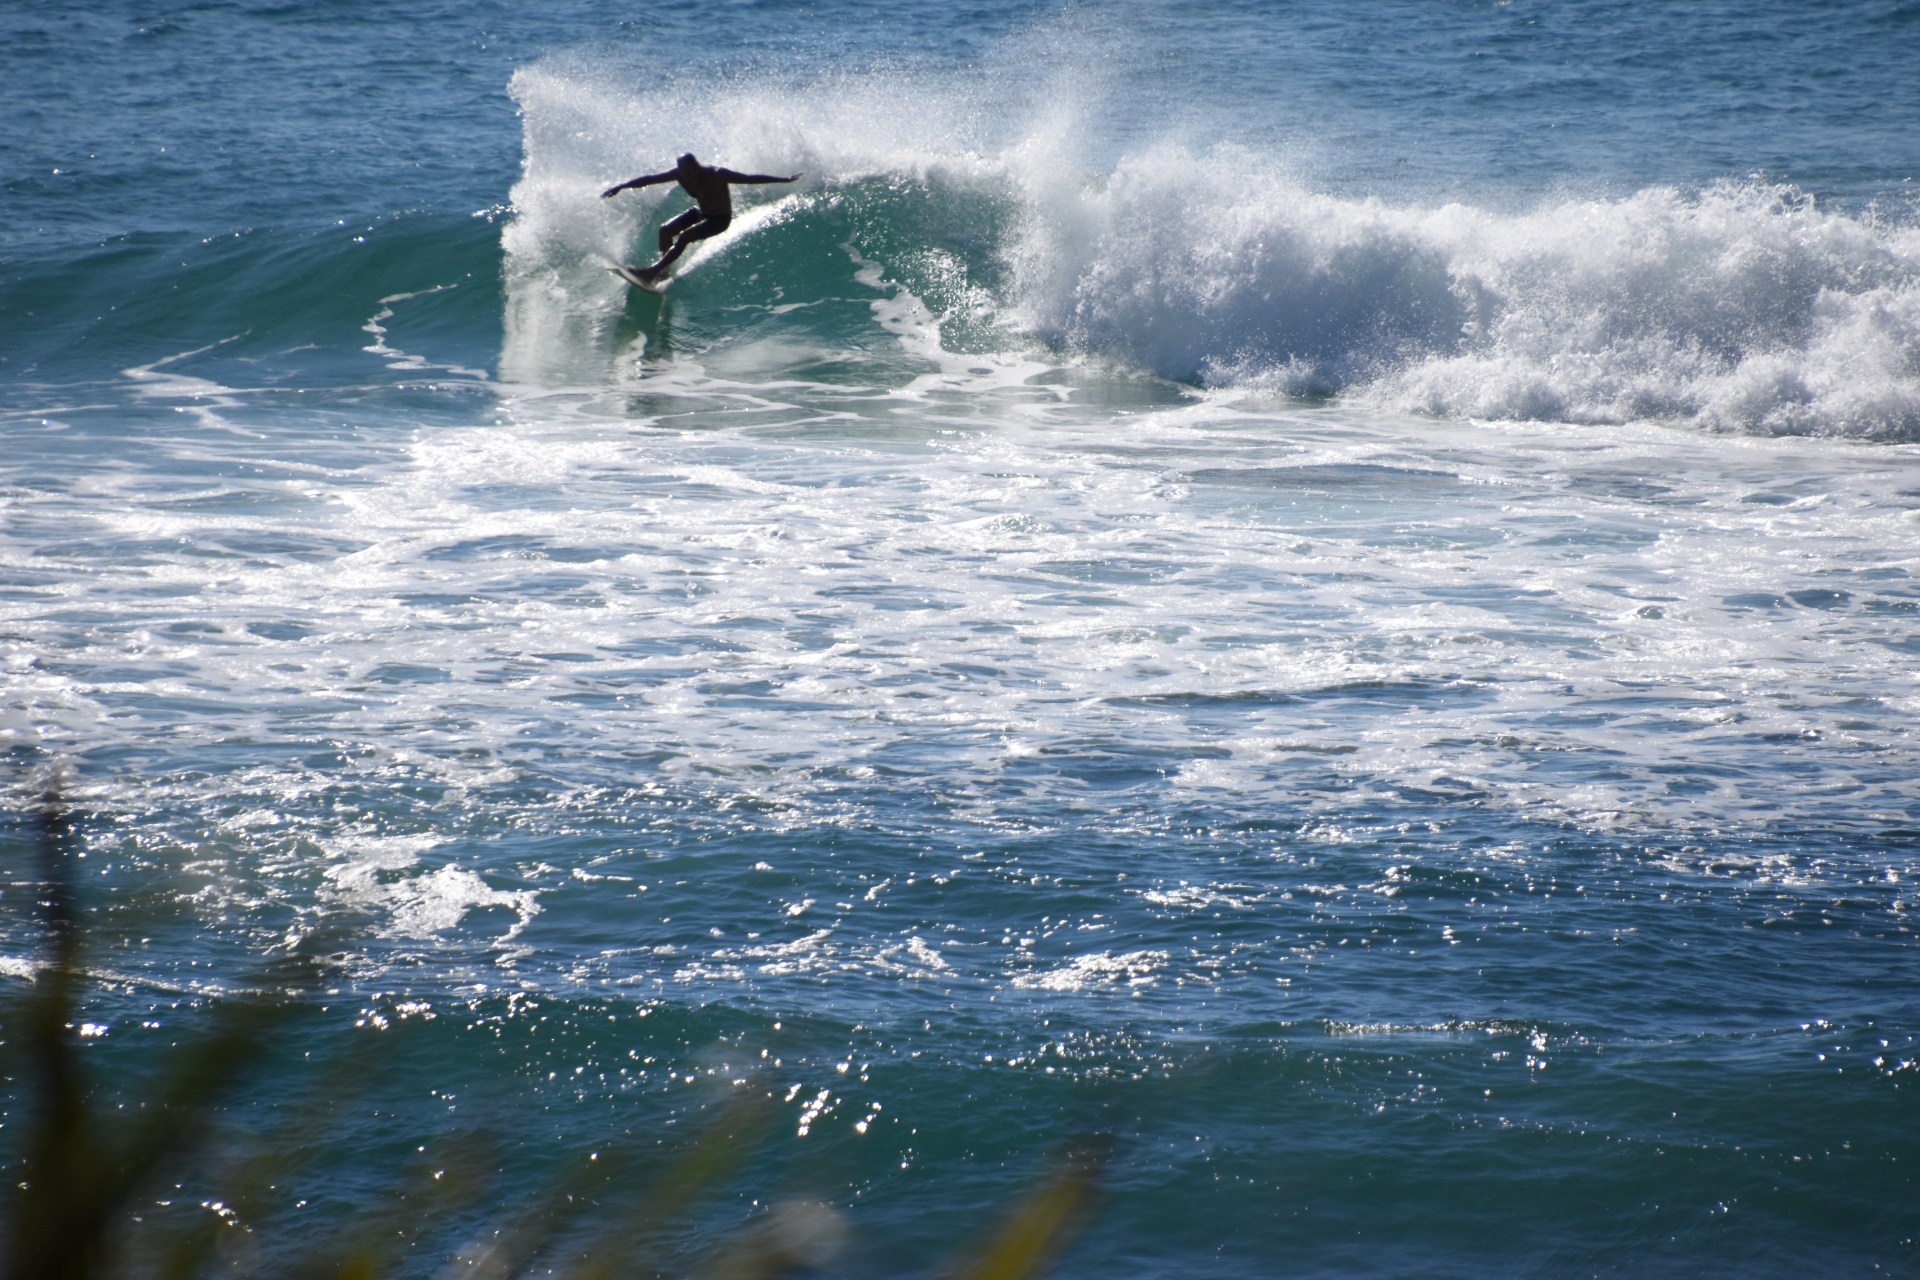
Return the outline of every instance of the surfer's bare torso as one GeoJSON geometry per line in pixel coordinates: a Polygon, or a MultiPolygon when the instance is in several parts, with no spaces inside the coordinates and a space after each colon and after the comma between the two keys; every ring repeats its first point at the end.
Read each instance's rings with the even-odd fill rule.
{"type": "Polygon", "coordinates": [[[799,179],[800,173],[784,176],[745,174],[728,169],[700,164],[690,152],[680,156],[675,169],[642,176],[607,189],[601,196],[608,199],[622,191],[675,181],[694,199],[696,206],[662,225],[659,234],[660,258],[650,266],[636,270],[636,274],[650,281],[659,279],[692,242],[719,234],[730,225],[732,213],[730,185],[787,183],[799,179]]]}

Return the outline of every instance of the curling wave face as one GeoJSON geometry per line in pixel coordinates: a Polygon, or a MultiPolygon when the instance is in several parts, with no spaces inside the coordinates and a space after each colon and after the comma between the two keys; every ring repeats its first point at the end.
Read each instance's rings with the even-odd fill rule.
{"type": "MultiPolygon", "coordinates": [[[[1082,115],[1054,100],[997,134],[937,90],[864,81],[798,89],[737,86],[717,104],[682,87],[629,95],[582,67],[545,64],[518,72],[511,88],[525,115],[526,162],[505,240],[509,301],[504,370],[511,380],[594,380],[643,349],[638,326],[619,322],[620,285],[602,266],[645,253],[664,193],[600,202],[598,188],[684,145],[742,167],[805,167],[809,183],[698,254],[685,270],[738,257],[762,294],[811,305],[843,289],[870,263],[929,303],[947,350],[1030,348],[1042,360],[1104,359],[1187,383],[1345,397],[1358,405],[1458,417],[1602,423],[1666,420],[1717,431],[1920,439],[1920,231],[1911,218],[1825,208],[1793,187],[1755,180],[1686,191],[1654,186],[1617,199],[1553,199],[1522,213],[1452,203],[1431,207],[1318,193],[1287,171],[1285,159],[1232,146],[1148,145],[1096,168],[1082,115]],[[741,249],[777,225],[786,227],[775,253],[741,249]]],[[[781,328],[801,346],[818,316],[799,306],[781,328]]]]}

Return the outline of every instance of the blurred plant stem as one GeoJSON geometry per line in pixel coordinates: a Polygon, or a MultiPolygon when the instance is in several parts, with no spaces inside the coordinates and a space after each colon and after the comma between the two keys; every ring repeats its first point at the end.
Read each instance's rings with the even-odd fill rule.
{"type": "Polygon", "coordinates": [[[1110,1153],[1105,1136],[1098,1135],[1071,1141],[1056,1154],[1046,1179],[1003,1217],[1001,1223],[970,1250],[972,1262],[947,1274],[954,1280],[1036,1280],[1047,1272],[1090,1222],[1101,1173],[1110,1153]]]}
{"type": "Polygon", "coordinates": [[[135,1120],[93,1113],[87,1069],[76,1049],[75,1009],[84,963],[84,934],[73,890],[76,831],[56,785],[47,788],[38,814],[39,906],[45,922],[49,949],[19,1018],[18,1052],[30,1085],[21,1168],[9,1216],[8,1269],[15,1280],[84,1280],[109,1273],[116,1220],[129,1198],[159,1166],[190,1151],[205,1136],[207,1109],[258,1051],[270,1026],[286,1016],[289,1005],[254,999],[220,1002],[210,1032],[178,1055],[135,1120]]]}

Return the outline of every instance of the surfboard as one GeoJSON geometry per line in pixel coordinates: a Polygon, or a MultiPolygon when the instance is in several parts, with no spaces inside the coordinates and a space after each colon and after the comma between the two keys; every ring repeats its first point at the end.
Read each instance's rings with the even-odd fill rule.
{"type": "Polygon", "coordinates": [[[626,265],[615,265],[611,264],[607,267],[635,287],[647,292],[657,295],[663,294],[671,281],[671,277],[664,275],[651,280],[641,275],[639,268],[626,265]]]}

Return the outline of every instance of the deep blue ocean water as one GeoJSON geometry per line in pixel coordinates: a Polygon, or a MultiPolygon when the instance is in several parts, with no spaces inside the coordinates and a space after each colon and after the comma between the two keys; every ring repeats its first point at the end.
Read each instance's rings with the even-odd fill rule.
{"type": "MultiPolygon", "coordinates": [[[[0,718],[14,815],[61,769],[81,821],[93,951],[84,1049],[111,1104],[277,955],[318,948],[336,975],[228,1116],[234,1133],[272,1134],[317,1060],[346,1064],[322,1157],[256,1196],[258,1239],[309,1252],[374,1210],[392,1170],[482,1140],[506,1174],[452,1218],[405,1225],[408,1274],[433,1275],[608,1142],[663,1143],[743,1091],[773,1095],[779,1127],[692,1215],[663,1266],[686,1273],[783,1201],[827,1203],[846,1232],[828,1275],[923,1274],[1035,1184],[1063,1142],[1110,1134],[1100,1202],[1061,1275],[1920,1275],[1920,964],[1912,934],[1920,851],[1920,5],[1707,3],[508,5],[22,3],[0,9],[0,718]],[[678,193],[597,194],[688,149],[734,169],[806,173],[797,186],[741,188],[734,229],[686,258],[664,298],[633,292],[603,267],[643,259],[678,193]]],[[[17,999],[40,957],[27,826],[10,829],[0,966],[17,999]]]]}

